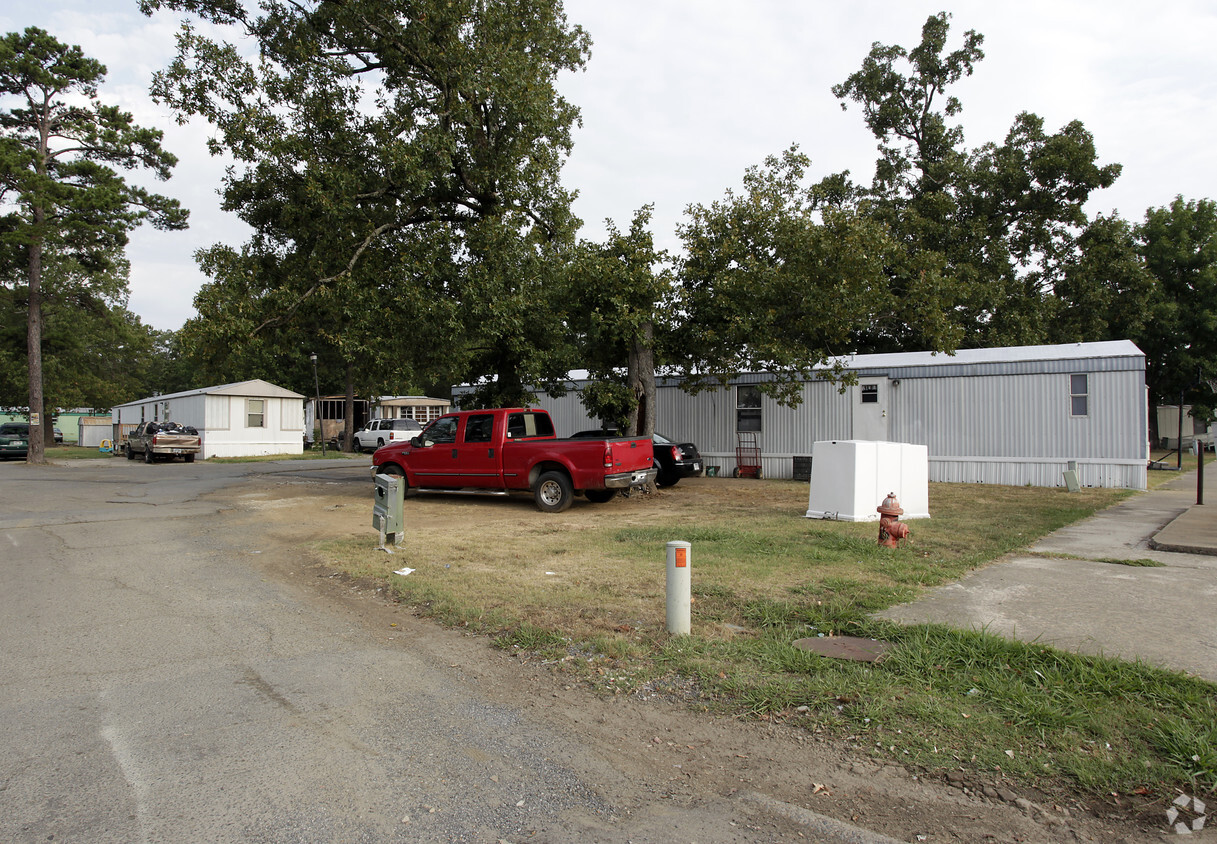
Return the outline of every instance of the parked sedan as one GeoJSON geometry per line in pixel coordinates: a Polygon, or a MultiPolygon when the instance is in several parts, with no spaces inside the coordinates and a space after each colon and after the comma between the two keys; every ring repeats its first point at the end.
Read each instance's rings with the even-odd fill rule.
{"type": "Polygon", "coordinates": [[[25,459],[28,455],[29,424],[22,422],[6,422],[0,425],[0,459],[18,458],[25,459]]]}
{"type": "MultiPolygon", "coordinates": [[[[681,478],[701,476],[704,470],[704,465],[696,446],[692,443],[677,443],[657,433],[652,436],[655,461],[655,465],[659,472],[656,479],[656,484],[661,487],[669,487],[678,483],[681,478]]],[[[571,438],[595,438],[620,436],[619,432],[613,429],[581,431],[573,434],[571,438]]]]}

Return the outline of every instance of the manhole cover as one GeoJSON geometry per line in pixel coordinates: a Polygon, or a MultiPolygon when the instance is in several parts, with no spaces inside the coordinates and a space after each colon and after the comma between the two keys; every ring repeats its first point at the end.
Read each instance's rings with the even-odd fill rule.
{"type": "Polygon", "coordinates": [[[822,637],[800,639],[792,643],[794,647],[824,656],[866,662],[877,662],[895,647],[893,643],[858,637],[840,636],[838,637],[822,637]]]}

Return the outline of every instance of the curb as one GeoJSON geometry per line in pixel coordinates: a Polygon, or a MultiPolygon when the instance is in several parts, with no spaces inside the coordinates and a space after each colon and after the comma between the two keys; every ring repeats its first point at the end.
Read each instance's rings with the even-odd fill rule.
{"type": "Polygon", "coordinates": [[[778,800],[767,795],[749,791],[740,794],[739,799],[755,804],[787,819],[802,825],[815,835],[819,841],[829,844],[905,844],[898,840],[815,812],[801,807],[778,800]]]}
{"type": "Polygon", "coordinates": [[[1196,546],[1170,542],[1160,542],[1155,538],[1151,538],[1148,544],[1150,549],[1167,552],[1183,553],[1195,555],[1208,556],[1217,556],[1217,549],[1210,546],[1196,546]]]}

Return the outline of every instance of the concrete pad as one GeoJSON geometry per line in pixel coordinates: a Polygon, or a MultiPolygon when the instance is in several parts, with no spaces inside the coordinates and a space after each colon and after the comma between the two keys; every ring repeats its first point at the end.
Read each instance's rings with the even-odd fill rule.
{"type": "Polygon", "coordinates": [[[1045,536],[1028,550],[1043,556],[1013,555],[954,583],[928,591],[920,600],[875,614],[902,623],[938,623],[962,629],[975,629],[1026,641],[1036,641],[1072,651],[1135,660],[1189,673],[1217,683],[1217,507],[1217,463],[1206,466],[1205,482],[1215,501],[1209,505],[1196,504],[1196,473],[1186,473],[1157,490],[1139,494],[1088,519],[1045,536]],[[1137,567],[1104,560],[1154,560],[1162,567],[1137,567]]]}
{"type": "Polygon", "coordinates": [[[1135,660],[1190,673],[1217,683],[1217,627],[1213,609],[1217,604],[1217,571],[1211,568],[1146,568],[1079,560],[1016,557],[975,572],[959,582],[934,589],[921,600],[886,610],[875,615],[902,623],[936,623],[1055,646],[1070,651],[1135,660]]]}

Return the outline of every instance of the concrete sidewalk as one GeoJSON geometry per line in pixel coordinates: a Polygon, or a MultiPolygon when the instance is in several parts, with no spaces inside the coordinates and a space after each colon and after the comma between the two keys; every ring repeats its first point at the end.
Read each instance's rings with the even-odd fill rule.
{"type": "Polygon", "coordinates": [[[978,629],[1027,641],[1037,641],[1070,650],[1137,660],[1189,673],[1217,682],[1217,462],[1206,465],[1204,505],[1196,505],[1196,473],[1184,473],[1158,489],[1137,495],[1084,521],[1051,534],[1029,549],[1039,556],[1013,556],[948,585],[933,589],[916,602],[888,609],[877,616],[907,623],[939,623],[963,629],[978,629]],[[1160,568],[1120,564],[1120,560],[1157,562],[1160,568]]]}

